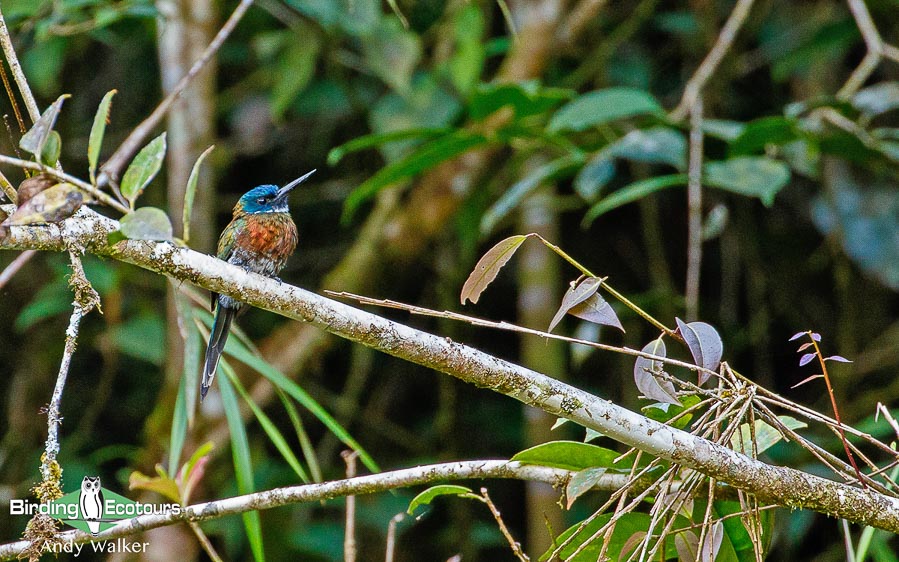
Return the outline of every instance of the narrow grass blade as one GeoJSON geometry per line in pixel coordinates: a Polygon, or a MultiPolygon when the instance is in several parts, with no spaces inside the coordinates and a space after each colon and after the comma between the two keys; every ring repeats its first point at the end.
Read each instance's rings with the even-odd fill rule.
{"type": "Polygon", "coordinates": [[[241,396],[251,409],[269,438],[281,454],[287,463],[304,483],[309,483],[311,479],[294,454],[283,435],[277,427],[258,405],[253,400],[244,387],[236,377],[231,382],[236,388],[241,396]]]}
{"type": "Polygon", "coordinates": [[[198,157],[190,173],[186,188],[183,208],[182,225],[182,238],[186,244],[189,240],[190,230],[190,221],[199,175],[199,171],[202,163],[208,154],[214,149],[214,145],[211,145],[198,157]]]}
{"type": "Polygon", "coordinates": [[[295,405],[283,390],[276,388],[277,392],[287,412],[296,433],[305,459],[310,471],[313,481],[319,483],[323,481],[323,477],[316,453],[308,434],[305,429],[301,418],[295,405]]]}
{"type": "MultiPolygon", "coordinates": [[[[219,377],[219,387],[231,439],[233,461],[237,483],[238,493],[243,494],[253,493],[255,489],[250,450],[246,430],[241,417],[237,397],[231,383],[235,375],[233,371],[226,361],[222,360],[219,367],[226,376],[219,377]]],[[[264,562],[265,558],[262,540],[261,523],[258,511],[249,511],[242,514],[247,535],[254,558],[258,562],[264,562]]]]}

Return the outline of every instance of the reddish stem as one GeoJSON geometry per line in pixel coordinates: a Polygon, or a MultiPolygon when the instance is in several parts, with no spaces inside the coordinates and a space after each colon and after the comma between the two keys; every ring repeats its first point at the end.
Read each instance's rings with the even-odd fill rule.
{"type": "Polygon", "coordinates": [[[839,414],[835,396],[824,359],[819,346],[815,338],[811,336],[811,331],[809,334],[817,357],[821,366],[823,375],[831,402],[838,430],[847,456],[849,461],[852,466],[863,489],[868,489],[863,479],[850,448],[842,426],[842,422],[839,414]]]}

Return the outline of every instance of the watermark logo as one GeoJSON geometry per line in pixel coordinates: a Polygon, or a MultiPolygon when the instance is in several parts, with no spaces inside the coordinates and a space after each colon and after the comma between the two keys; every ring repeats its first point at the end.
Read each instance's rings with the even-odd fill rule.
{"type": "MultiPolygon", "coordinates": [[[[46,503],[40,503],[25,499],[11,499],[10,504],[9,515],[20,515],[33,516],[38,513],[43,513],[73,528],[89,533],[94,536],[107,530],[128,522],[132,518],[149,514],[181,514],[181,505],[172,503],[152,504],[133,501],[103,487],[98,476],[85,476],[81,483],[80,489],[67,494],[56,500],[46,503]]],[[[146,552],[146,543],[126,543],[122,538],[114,542],[101,543],[92,543],[95,552],[146,552]],[[135,545],[143,546],[143,550],[137,550],[135,545]]],[[[84,545],[69,543],[58,545],[60,552],[80,553],[84,545]]]]}

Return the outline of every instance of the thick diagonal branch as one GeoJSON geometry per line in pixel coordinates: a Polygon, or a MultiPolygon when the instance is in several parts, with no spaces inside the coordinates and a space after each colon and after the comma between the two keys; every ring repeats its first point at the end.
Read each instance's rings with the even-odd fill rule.
{"type": "Polygon", "coordinates": [[[722,482],[755,495],[762,502],[810,510],[899,533],[899,499],[833,481],[789,468],[769,465],[702,438],[659,423],[603,399],[549,377],[459,343],[394,322],[275,280],[246,272],[215,258],[166,243],[126,241],[110,246],[106,238],[119,224],[84,208],[76,216],[57,225],[42,227],[11,227],[0,249],[62,250],[74,242],[92,253],[113,258],[220,293],[299,321],[310,323],[327,332],[452,376],[482,388],[488,388],[577,423],[653,455],[699,471],[722,482]]]}

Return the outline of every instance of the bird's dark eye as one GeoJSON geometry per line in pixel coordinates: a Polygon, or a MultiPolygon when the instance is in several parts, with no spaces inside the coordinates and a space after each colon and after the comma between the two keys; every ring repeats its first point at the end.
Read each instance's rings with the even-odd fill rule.
{"type": "Polygon", "coordinates": [[[257,203],[261,205],[266,203],[267,199],[265,197],[261,197],[257,199],[257,203]]]}

